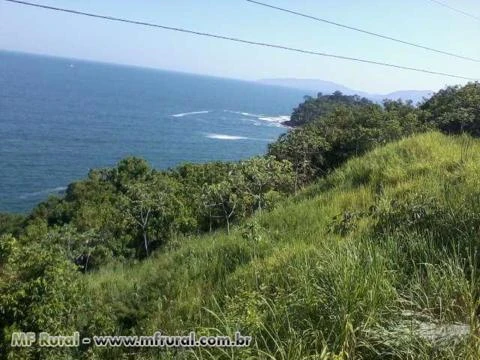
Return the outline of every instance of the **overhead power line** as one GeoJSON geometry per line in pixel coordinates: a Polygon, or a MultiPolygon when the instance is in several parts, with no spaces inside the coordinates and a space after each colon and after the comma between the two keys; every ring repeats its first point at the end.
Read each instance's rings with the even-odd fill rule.
{"type": "Polygon", "coordinates": [[[361,33],[391,41],[437,53],[461,59],[476,62],[480,62],[480,59],[478,59],[449,52],[447,51],[437,49],[427,46],[403,40],[386,35],[381,34],[355,27],[343,24],[322,18],[321,18],[292,10],[276,6],[262,2],[253,0],[246,0],[247,2],[276,10],[298,16],[319,22],[321,22],[361,33]]]}
{"type": "Polygon", "coordinates": [[[345,60],[376,65],[424,73],[449,77],[474,81],[479,79],[436,71],[405,66],[376,61],[320,52],[274,44],[254,41],[203,32],[196,31],[183,28],[173,27],[128,19],[109,16],[90,13],[63,8],[56,7],[16,0],[3,0],[8,2],[55,11],[101,19],[150,27],[190,34],[200,36],[226,40],[246,44],[270,48],[274,48],[293,52],[345,60]]]}
{"type": "Polygon", "coordinates": [[[453,7],[447,4],[437,0],[428,0],[430,1],[444,7],[461,14],[474,19],[478,21],[480,21],[480,16],[477,16],[467,12],[453,7]]]}

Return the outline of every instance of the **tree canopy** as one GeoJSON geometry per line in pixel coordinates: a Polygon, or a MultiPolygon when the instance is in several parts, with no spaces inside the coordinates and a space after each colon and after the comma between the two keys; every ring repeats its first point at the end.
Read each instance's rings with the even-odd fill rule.
{"type": "Polygon", "coordinates": [[[423,112],[423,119],[425,123],[435,127],[446,133],[451,134],[468,133],[476,137],[480,136],[480,82],[476,82],[461,86],[450,86],[441,90],[419,107],[423,112]]]}

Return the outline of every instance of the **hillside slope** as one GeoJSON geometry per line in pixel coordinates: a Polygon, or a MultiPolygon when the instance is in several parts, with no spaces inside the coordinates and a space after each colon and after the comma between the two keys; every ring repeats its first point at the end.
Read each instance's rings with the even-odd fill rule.
{"type": "MultiPolygon", "coordinates": [[[[297,196],[287,200],[271,212],[258,215],[228,235],[218,232],[208,236],[177,239],[165,250],[137,265],[116,265],[87,276],[85,282],[86,307],[78,323],[84,334],[151,334],[159,330],[166,334],[188,334],[191,330],[211,334],[232,334],[237,330],[254,338],[254,345],[241,349],[208,349],[180,352],[161,351],[165,358],[286,359],[384,359],[479,358],[477,305],[478,301],[478,250],[480,222],[480,142],[467,137],[449,137],[436,133],[428,133],[391,144],[349,161],[338,170],[297,196]]],[[[120,353],[132,353],[133,349],[98,349],[94,350],[100,358],[120,359],[120,353]]],[[[159,349],[135,349],[139,358],[157,358],[159,349]]]]}

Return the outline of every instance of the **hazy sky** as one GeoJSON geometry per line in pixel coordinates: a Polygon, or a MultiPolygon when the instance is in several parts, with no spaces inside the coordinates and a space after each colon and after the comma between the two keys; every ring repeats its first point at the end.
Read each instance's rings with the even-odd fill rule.
{"type": "MultiPolygon", "coordinates": [[[[0,0],[0,49],[20,51],[151,67],[249,80],[277,77],[315,78],[337,82],[355,89],[380,93],[403,89],[427,89],[436,90],[448,84],[462,83],[460,80],[345,61],[286,52],[276,49],[269,49],[126,24],[110,22],[13,4],[0,0]]],[[[480,64],[432,53],[260,7],[242,0],[63,0],[31,0],[39,3],[143,21],[277,44],[434,70],[476,78],[480,78],[480,64]]],[[[264,0],[272,4],[403,39],[471,57],[480,58],[480,21],[461,15],[427,0],[264,0]]],[[[441,0],[450,5],[480,16],[480,0],[441,0]]]]}

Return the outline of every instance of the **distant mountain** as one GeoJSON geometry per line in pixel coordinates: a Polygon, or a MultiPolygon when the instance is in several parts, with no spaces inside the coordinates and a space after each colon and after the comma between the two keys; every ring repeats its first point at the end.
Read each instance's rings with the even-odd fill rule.
{"type": "Polygon", "coordinates": [[[277,78],[273,79],[263,79],[258,81],[261,83],[267,85],[286,87],[304,90],[315,96],[319,92],[326,94],[330,94],[336,91],[339,91],[346,95],[357,95],[368,98],[373,101],[380,102],[385,99],[395,100],[399,99],[406,100],[411,100],[415,103],[422,101],[424,97],[429,98],[433,93],[433,91],[427,90],[406,90],[398,91],[387,94],[373,94],[362,91],[355,90],[333,82],[316,79],[277,78]]]}
{"type": "Polygon", "coordinates": [[[327,94],[332,93],[336,91],[340,91],[347,95],[352,95],[358,92],[339,84],[333,82],[321,80],[313,79],[306,79],[284,78],[279,78],[277,79],[265,79],[259,80],[259,82],[268,85],[287,87],[296,89],[305,90],[315,93],[321,92],[327,94]]]}
{"type": "Polygon", "coordinates": [[[399,99],[406,100],[410,99],[411,100],[415,103],[417,103],[421,101],[425,98],[430,98],[433,94],[435,92],[428,90],[405,90],[403,91],[398,91],[394,92],[384,95],[380,95],[378,96],[382,99],[380,100],[386,99],[395,100],[399,99]]]}

